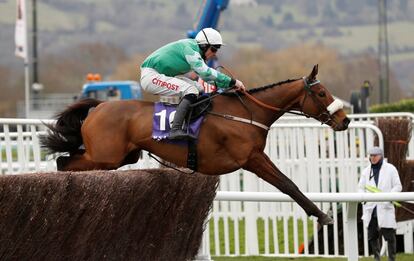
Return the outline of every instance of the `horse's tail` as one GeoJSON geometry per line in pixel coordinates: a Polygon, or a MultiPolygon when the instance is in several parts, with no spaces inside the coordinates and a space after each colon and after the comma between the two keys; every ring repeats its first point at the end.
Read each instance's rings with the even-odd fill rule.
{"type": "Polygon", "coordinates": [[[55,116],[57,120],[55,124],[45,124],[48,128],[48,134],[40,137],[40,143],[43,148],[47,148],[49,152],[53,153],[60,152],[68,152],[70,153],[78,151],[83,142],[81,132],[81,128],[83,121],[87,116],[90,109],[99,105],[102,101],[91,99],[83,99],[71,105],[66,109],[55,116]]]}

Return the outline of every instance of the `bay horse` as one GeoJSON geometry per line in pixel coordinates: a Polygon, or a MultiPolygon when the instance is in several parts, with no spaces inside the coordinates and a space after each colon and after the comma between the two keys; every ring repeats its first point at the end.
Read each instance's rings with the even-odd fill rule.
{"type": "MultiPolygon", "coordinates": [[[[240,94],[232,93],[216,96],[212,101],[212,110],[204,118],[197,142],[197,149],[198,172],[209,175],[219,175],[229,173],[241,168],[252,172],[295,200],[305,211],[309,215],[317,216],[320,225],[331,224],[333,220],[308,199],[291,180],[278,169],[264,152],[269,127],[287,111],[297,111],[304,115],[315,119],[337,131],[346,130],[350,121],[342,108],[343,104],[334,98],[326,88],[316,79],[318,68],[316,64],[309,76],[293,80],[289,80],[250,90],[240,94]]],[[[42,146],[47,148],[52,152],[69,152],[69,156],[57,158],[58,171],[77,171],[103,169],[112,170],[138,161],[141,150],[146,150],[175,165],[186,167],[188,147],[152,139],[152,122],[155,103],[135,100],[111,101],[103,102],[92,99],[78,101],[56,116],[56,123],[48,126],[50,130],[47,135],[41,138],[42,146]]]]}

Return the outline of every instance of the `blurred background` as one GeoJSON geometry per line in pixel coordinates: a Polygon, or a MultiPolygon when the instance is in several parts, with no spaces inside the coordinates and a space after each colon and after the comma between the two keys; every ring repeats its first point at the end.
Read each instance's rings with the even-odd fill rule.
{"type": "MultiPolygon", "coordinates": [[[[250,88],[308,75],[314,64],[319,64],[319,79],[334,95],[348,102],[360,98],[362,89],[369,90],[369,101],[371,105],[414,98],[414,1],[403,0],[230,0],[226,9],[220,12],[218,27],[227,45],[218,52],[221,63],[250,88]]],[[[139,66],[148,53],[169,42],[187,37],[187,31],[195,29],[204,11],[206,0],[138,0],[134,1],[120,0],[26,0],[29,58],[35,55],[36,59],[29,59],[30,73],[30,86],[39,83],[30,89],[32,99],[56,99],[66,96],[68,101],[80,93],[88,73],[99,73],[104,81],[139,81],[139,66]]],[[[0,0],[0,117],[24,117],[25,81],[24,60],[15,56],[16,0],[0,0]]]]}

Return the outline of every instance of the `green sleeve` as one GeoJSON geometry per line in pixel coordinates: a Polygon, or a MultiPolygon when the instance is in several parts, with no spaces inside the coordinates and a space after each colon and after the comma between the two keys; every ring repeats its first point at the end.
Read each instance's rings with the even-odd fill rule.
{"type": "Polygon", "coordinates": [[[208,67],[202,58],[200,54],[189,47],[185,47],[184,52],[185,58],[192,70],[196,72],[203,80],[209,82],[213,82],[220,88],[228,88],[232,79],[228,76],[212,68],[208,67]]]}

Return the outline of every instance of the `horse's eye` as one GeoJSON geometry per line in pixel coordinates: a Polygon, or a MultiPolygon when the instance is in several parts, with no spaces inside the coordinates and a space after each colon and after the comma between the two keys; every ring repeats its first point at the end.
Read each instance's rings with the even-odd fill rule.
{"type": "Polygon", "coordinates": [[[322,97],[322,98],[326,96],[326,93],[322,91],[317,94],[321,97],[322,97]]]}

